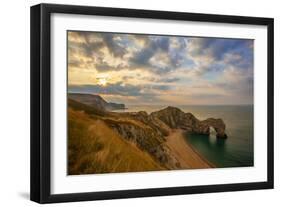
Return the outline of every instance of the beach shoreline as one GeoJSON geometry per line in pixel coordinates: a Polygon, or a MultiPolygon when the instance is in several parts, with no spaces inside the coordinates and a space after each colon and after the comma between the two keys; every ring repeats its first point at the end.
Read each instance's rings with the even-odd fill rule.
{"type": "Polygon", "coordinates": [[[172,129],[170,133],[166,138],[166,143],[175,157],[176,157],[180,164],[182,169],[198,169],[213,168],[217,167],[214,164],[209,161],[196,150],[189,142],[185,139],[184,130],[178,129],[172,129]]]}

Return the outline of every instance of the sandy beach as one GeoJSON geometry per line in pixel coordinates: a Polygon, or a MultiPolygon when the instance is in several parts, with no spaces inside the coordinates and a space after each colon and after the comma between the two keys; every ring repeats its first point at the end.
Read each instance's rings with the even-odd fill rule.
{"type": "Polygon", "coordinates": [[[210,168],[215,167],[215,166],[204,158],[197,152],[193,149],[191,145],[189,145],[185,139],[183,130],[177,130],[179,129],[171,131],[170,135],[165,138],[167,138],[167,142],[166,143],[171,150],[173,151],[175,156],[179,161],[181,165],[181,168],[191,169],[196,168],[194,169],[210,168]]]}

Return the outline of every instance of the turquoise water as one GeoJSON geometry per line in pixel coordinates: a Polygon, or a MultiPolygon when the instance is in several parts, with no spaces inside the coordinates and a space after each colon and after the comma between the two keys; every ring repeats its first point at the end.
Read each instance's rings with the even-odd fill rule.
{"type": "MultiPolygon", "coordinates": [[[[201,120],[212,117],[215,118],[222,118],[226,125],[226,132],[229,138],[225,139],[217,139],[213,133],[209,136],[205,135],[187,134],[186,137],[187,141],[203,156],[218,167],[234,167],[253,166],[254,161],[253,146],[254,142],[253,125],[253,105],[242,105],[240,106],[176,106],[183,111],[193,113],[197,118],[201,120]]],[[[123,112],[146,111],[149,113],[167,107],[165,106],[135,106],[130,106],[123,112]]]]}

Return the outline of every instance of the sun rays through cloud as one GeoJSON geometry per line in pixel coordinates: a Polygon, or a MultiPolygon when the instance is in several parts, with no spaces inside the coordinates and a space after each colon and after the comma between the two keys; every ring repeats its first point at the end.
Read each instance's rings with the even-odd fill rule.
{"type": "Polygon", "coordinates": [[[253,104],[253,59],[254,41],[247,39],[234,39],[199,37],[166,36],[162,35],[146,35],[92,32],[74,31],[68,31],[68,83],[70,92],[101,94],[108,97],[109,101],[116,101],[128,104],[166,104],[175,103],[180,105],[189,104],[253,104]]]}

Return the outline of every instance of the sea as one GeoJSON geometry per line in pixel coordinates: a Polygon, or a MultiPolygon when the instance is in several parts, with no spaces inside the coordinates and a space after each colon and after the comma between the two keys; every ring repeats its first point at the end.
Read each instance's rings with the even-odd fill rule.
{"type": "MultiPolygon", "coordinates": [[[[186,134],[185,139],[198,152],[206,159],[212,163],[217,167],[246,167],[255,165],[254,164],[254,110],[253,105],[185,105],[181,106],[175,106],[186,112],[190,112],[201,121],[208,118],[222,118],[226,125],[226,133],[229,137],[226,139],[220,139],[215,137],[215,132],[213,132],[209,135],[186,134]]],[[[118,112],[130,112],[145,111],[149,113],[165,108],[167,106],[155,105],[128,105],[127,109],[115,111],[118,112]]]]}

